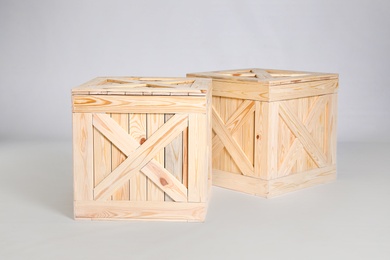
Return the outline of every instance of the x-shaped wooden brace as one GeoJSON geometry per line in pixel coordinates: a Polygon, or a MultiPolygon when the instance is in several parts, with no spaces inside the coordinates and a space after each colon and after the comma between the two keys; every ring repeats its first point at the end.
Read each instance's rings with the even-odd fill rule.
{"type": "Polygon", "coordinates": [[[245,154],[242,149],[232,135],[248,120],[254,111],[254,101],[245,100],[235,112],[228,120],[225,125],[220,117],[213,107],[213,129],[216,134],[212,140],[213,146],[213,154],[217,155],[221,150],[225,147],[235,162],[238,167],[244,175],[253,176],[254,172],[254,167],[245,154]]]}
{"type": "Polygon", "coordinates": [[[176,114],[162,126],[141,145],[133,138],[107,114],[93,114],[93,125],[100,132],[128,157],[122,163],[94,188],[94,199],[99,200],[104,200],[110,197],[110,195],[118,189],[136,173],[140,171],[144,174],[175,201],[182,202],[187,201],[187,188],[160,164],[152,158],[162,149],[167,145],[188,126],[188,115],[184,114],[176,114]]]}
{"type": "Polygon", "coordinates": [[[315,127],[315,119],[319,117],[323,111],[323,107],[326,105],[327,97],[320,96],[312,106],[308,115],[302,123],[298,118],[292,111],[289,107],[286,101],[280,102],[279,114],[289,128],[296,137],[287,154],[279,170],[280,173],[285,173],[289,171],[293,166],[295,162],[298,155],[298,151],[303,147],[309,155],[317,165],[319,167],[323,167],[327,165],[327,160],[325,155],[320,149],[310,133],[315,127]]]}

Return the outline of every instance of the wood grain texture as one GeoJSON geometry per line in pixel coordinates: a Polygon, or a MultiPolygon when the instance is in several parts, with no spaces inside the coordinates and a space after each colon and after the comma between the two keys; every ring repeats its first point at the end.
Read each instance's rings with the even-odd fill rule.
{"type": "Polygon", "coordinates": [[[324,184],[336,180],[336,166],[334,165],[324,167],[310,170],[294,174],[280,178],[269,181],[269,193],[266,197],[275,197],[287,193],[301,189],[313,186],[320,184],[324,184]]]}
{"type": "MultiPolygon", "coordinates": [[[[130,181],[130,201],[147,201],[147,177],[139,170],[134,172],[133,176],[130,181]]],[[[146,140],[146,114],[129,114],[129,134],[133,137],[135,141],[142,145],[146,140]]]]}
{"type": "Polygon", "coordinates": [[[142,146],[132,137],[127,135],[123,129],[119,126],[109,117],[99,114],[94,114],[94,126],[115,144],[117,143],[121,145],[124,153],[130,156],[120,165],[95,188],[95,199],[102,200],[108,196],[136,173],[140,170],[153,180],[159,180],[154,183],[157,185],[172,197],[180,201],[186,200],[186,188],[179,182],[157,162],[153,158],[161,149],[175,137],[174,135],[187,125],[187,115],[181,115],[174,118],[169,122],[160,127],[142,146]],[[156,147],[163,146],[160,148],[154,148],[153,143],[156,147]],[[130,167],[135,164],[137,167],[130,167]],[[128,167],[132,170],[127,170],[128,167]]]}
{"type": "MultiPolygon", "coordinates": [[[[183,134],[181,133],[169,144],[166,146],[164,150],[165,154],[165,168],[182,183],[183,179],[183,134]]],[[[165,121],[168,121],[175,114],[166,114],[165,117],[165,121]]],[[[172,197],[171,199],[168,194],[165,197],[165,201],[172,201],[172,197]]]]}
{"type": "Polygon", "coordinates": [[[333,165],[320,168],[314,169],[279,178],[271,180],[265,180],[248,176],[244,176],[218,170],[213,170],[213,185],[242,192],[253,195],[268,198],[276,197],[287,193],[314,186],[331,182],[336,179],[336,169],[335,165],[333,165]]]}
{"type": "Polygon", "coordinates": [[[73,97],[73,112],[96,113],[102,112],[105,113],[154,113],[157,111],[160,113],[190,113],[188,112],[206,113],[206,100],[204,96],[148,96],[147,98],[143,96],[104,95],[78,95],[73,97]]]}
{"type": "Polygon", "coordinates": [[[108,220],[149,220],[172,221],[186,221],[203,222],[205,219],[207,205],[204,203],[186,203],[164,202],[165,203],[149,201],[144,202],[140,201],[111,201],[108,205],[106,202],[96,201],[75,201],[75,219],[108,220]]]}
{"type": "Polygon", "coordinates": [[[318,147],[307,129],[292,112],[286,104],[281,102],[280,105],[280,114],[284,121],[290,129],[303,145],[305,149],[320,168],[326,166],[326,158],[322,151],[318,147]]]}
{"type": "MultiPolygon", "coordinates": [[[[147,132],[148,138],[154,134],[164,123],[164,114],[148,114],[147,117],[147,132]]],[[[153,181],[149,180],[148,181],[147,188],[147,192],[148,196],[147,197],[148,201],[164,201],[164,193],[153,181]]],[[[164,150],[160,150],[154,158],[160,165],[164,166],[164,150]]]]}
{"type": "MultiPolygon", "coordinates": [[[[121,152],[114,144],[112,144],[111,151],[111,170],[110,172],[116,168],[118,166],[126,159],[126,155],[121,152]]],[[[129,200],[130,198],[130,184],[131,183],[127,182],[118,190],[112,195],[112,200],[129,200]]],[[[128,114],[112,114],[111,116],[113,120],[114,120],[127,132],[129,128],[129,119],[128,114]]]]}
{"type": "Polygon", "coordinates": [[[208,194],[208,188],[207,184],[209,164],[207,148],[207,116],[204,114],[193,113],[189,114],[188,123],[188,129],[189,133],[188,142],[188,156],[190,159],[188,162],[188,202],[206,202],[208,194]],[[199,145],[204,144],[206,145],[199,145]]]}
{"type": "Polygon", "coordinates": [[[137,173],[162,149],[187,127],[187,115],[177,114],[166,123],[152,136],[143,143],[140,147],[130,154],[128,158],[101,182],[94,190],[95,194],[95,198],[100,200],[104,199],[125,182],[131,178],[137,173]]]}
{"type": "Polygon", "coordinates": [[[256,101],[255,104],[255,140],[254,147],[255,151],[254,160],[254,176],[263,179],[268,179],[268,160],[269,156],[268,145],[268,140],[269,140],[268,136],[270,132],[269,129],[269,102],[264,102],[256,101]]]}
{"type": "MultiPolygon", "coordinates": [[[[141,167],[141,171],[145,174],[161,189],[177,201],[187,201],[187,191],[185,187],[160,164],[152,158],[145,166],[141,167]]],[[[118,125],[109,117],[103,114],[94,114],[94,126],[118,147],[121,147],[122,152],[129,156],[140,150],[146,147],[140,147],[140,145],[134,138],[130,136],[118,125]]],[[[168,126],[164,125],[157,130],[149,139],[155,140],[164,135],[164,131],[169,130],[175,122],[168,126]]],[[[122,165],[130,158],[128,158],[111,173],[109,177],[116,171],[121,171],[122,168],[127,166],[122,165]]],[[[113,190],[120,186],[114,180],[115,187],[109,187],[113,190]]],[[[174,121],[178,121],[177,116],[174,121]]],[[[158,150],[153,152],[158,154],[158,150]]],[[[107,177],[106,179],[103,181],[107,181],[107,177]]]]}
{"type": "Polygon", "coordinates": [[[93,137],[92,116],[91,114],[77,113],[73,113],[73,152],[74,190],[74,200],[93,200],[93,189],[94,185],[93,174],[93,137]]]}
{"type": "MultiPolygon", "coordinates": [[[[208,78],[213,79],[213,135],[212,139],[213,163],[213,170],[218,172],[218,183],[223,178],[224,174],[236,174],[237,176],[227,178],[226,182],[233,182],[233,178],[243,178],[243,184],[232,183],[223,185],[245,192],[245,181],[255,183],[247,177],[254,177],[265,182],[269,185],[273,180],[278,180],[299,174],[310,174],[316,169],[324,169],[335,164],[336,154],[336,128],[337,108],[331,97],[337,96],[338,86],[338,74],[266,69],[252,69],[244,69],[195,73],[186,74],[191,77],[208,78]],[[235,170],[237,162],[240,166],[241,176],[235,170]],[[250,174],[249,165],[253,165],[253,172],[250,174]],[[236,105],[242,102],[241,106],[236,105]]],[[[319,175],[312,175],[321,182],[323,178],[319,175]]],[[[308,186],[316,184],[315,180],[310,180],[308,186]]],[[[296,179],[306,183],[305,179],[296,177],[296,179]]]]}
{"type": "Polygon", "coordinates": [[[147,221],[151,220],[196,222],[204,221],[211,184],[211,80],[199,78],[108,77],[98,77],[72,90],[74,164],[75,218],[95,220],[138,220],[147,221]],[[169,114],[166,121],[165,114],[169,114]]]}
{"type": "Polygon", "coordinates": [[[213,120],[212,122],[214,131],[215,131],[231,156],[236,160],[237,165],[243,174],[249,176],[253,175],[253,166],[244,153],[241,148],[234,139],[224,126],[224,124],[218,113],[213,109],[213,120]]]}
{"type": "Polygon", "coordinates": [[[268,186],[267,181],[257,178],[246,176],[236,174],[219,170],[213,169],[213,185],[225,188],[250,194],[254,195],[259,196],[265,197],[268,192],[268,186]]]}

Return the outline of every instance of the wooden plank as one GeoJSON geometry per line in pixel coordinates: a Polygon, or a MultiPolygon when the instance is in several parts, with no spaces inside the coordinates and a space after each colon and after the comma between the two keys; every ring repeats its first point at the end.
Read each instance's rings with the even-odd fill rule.
{"type": "Polygon", "coordinates": [[[85,200],[93,200],[93,189],[94,185],[93,174],[93,135],[92,116],[91,114],[77,113],[73,113],[72,117],[73,123],[73,153],[74,193],[74,201],[85,200]]]}
{"type": "MultiPolygon", "coordinates": [[[[138,170],[134,173],[132,178],[130,181],[130,201],[147,201],[147,177],[143,173],[138,170]]],[[[135,114],[129,114],[129,133],[141,146],[146,140],[146,114],[135,114]]]]}
{"type": "MultiPolygon", "coordinates": [[[[187,114],[177,114],[161,127],[135,151],[129,155],[129,157],[108,176],[94,189],[95,194],[95,198],[102,199],[106,198],[125,182],[135,175],[135,173],[139,172],[159,151],[168,144],[180,133],[187,127],[187,114]]],[[[165,184],[166,180],[163,181],[165,184]]]]}
{"type": "MultiPolygon", "coordinates": [[[[239,71],[231,73],[227,72],[220,71],[218,72],[211,72],[193,73],[189,73],[188,72],[187,77],[195,78],[199,77],[200,78],[212,78],[214,83],[215,80],[223,80],[236,81],[236,83],[249,82],[258,82],[258,79],[254,77],[250,77],[255,75],[254,73],[250,73],[240,72],[239,71]]],[[[213,87],[214,89],[214,84],[213,87]]]]}
{"type": "MultiPolygon", "coordinates": [[[[154,134],[164,123],[164,114],[148,114],[147,117],[147,132],[148,138],[154,134]]],[[[148,201],[164,201],[164,193],[153,181],[149,180],[147,182],[147,192],[148,196],[147,197],[148,201]]],[[[153,158],[164,167],[164,150],[163,149],[153,158]]]]}
{"type": "MultiPolygon", "coordinates": [[[[112,158],[111,169],[114,170],[118,166],[126,159],[126,155],[124,154],[113,144],[111,150],[112,148],[112,158]]],[[[127,182],[118,190],[112,195],[112,200],[129,200],[130,198],[130,184],[131,183],[127,182]]],[[[113,120],[114,120],[126,131],[130,130],[129,129],[129,118],[128,114],[112,114],[111,116],[113,120]]]]}
{"type": "MultiPolygon", "coordinates": [[[[307,118],[309,115],[311,111],[311,107],[309,105],[309,99],[314,99],[314,97],[309,97],[307,98],[300,98],[298,101],[298,118],[302,123],[303,121],[306,126],[308,125],[304,122],[307,122],[307,118]]],[[[308,159],[310,159],[302,146],[300,150],[297,151],[296,166],[296,172],[300,172],[308,170],[308,159]]],[[[293,143],[292,146],[293,146],[295,142],[299,142],[300,141],[296,138],[293,143]]],[[[308,128],[309,132],[312,132],[309,130],[308,128]]],[[[279,171],[281,172],[281,168],[279,171]]]]}
{"type": "MultiPolygon", "coordinates": [[[[221,114],[220,114],[222,117],[223,113],[224,112],[225,118],[220,117],[225,123],[225,125],[234,112],[236,111],[242,101],[241,99],[233,98],[221,98],[224,110],[225,111],[221,110],[221,114]]],[[[227,148],[226,149],[227,153],[225,159],[225,161],[224,170],[241,174],[241,171],[237,164],[235,160],[229,152],[227,148]]],[[[242,140],[241,131],[237,131],[233,134],[230,134],[232,138],[236,141],[237,145],[242,149],[242,140]]]]}
{"type": "MultiPolygon", "coordinates": [[[[221,159],[224,155],[222,151],[224,147],[222,143],[219,139],[218,135],[216,135],[214,130],[213,128],[214,138],[213,136],[212,147],[212,165],[213,169],[217,169],[222,170],[221,159]]],[[[220,103],[221,97],[212,96],[212,106],[215,111],[219,112],[220,110],[220,103]]]]}
{"type": "Polygon", "coordinates": [[[194,113],[190,113],[188,120],[188,129],[189,133],[188,140],[188,156],[190,159],[188,162],[188,202],[207,202],[208,188],[206,185],[208,177],[208,172],[209,168],[208,164],[207,141],[207,116],[204,114],[194,113]]]}
{"type": "Polygon", "coordinates": [[[279,125],[279,106],[278,102],[268,102],[268,126],[267,145],[268,149],[267,156],[267,163],[268,163],[266,180],[277,178],[278,168],[278,149],[279,143],[278,145],[279,125]]]}
{"type": "Polygon", "coordinates": [[[229,80],[225,80],[213,79],[213,96],[217,96],[235,98],[252,100],[267,101],[269,100],[269,88],[267,83],[251,82],[236,82],[229,80]]]}
{"type": "Polygon", "coordinates": [[[93,95],[77,95],[73,97],[73,112],[81,112],[124,113],[154,113],[157,111],[160,113],[184,113],[188,112],[195,113],[206,113],[206,100],[205,96],[151,96],[146,98],[142,96],[127,96],[93,95]]]}
{"type": "Polygon", "coordinates": [[[305,149],[318,166],[318,167],[322,167],[326,166],[326,158],[323,153],[318,147],[316,143],[311,136],[309,132],[303,124],[290,110],[284,102],[280,102],[280,115],[293,133],[300,140],[303,145],[305,149]]]}
{"type": "Polygon", "coordinates": [[[251,70],[254,74],[255,73],[256,78],[261,79],[268,79],[273,77],[266,71],[262,69],[253,69],[251,70]]]}
{"type": "Polygon", "coordinates": [[[75,204],[75,209],[76,219],[111,220],[142,220],[177,221],[204,221],[206,215],[207,207],[206,203],[186,203],[164,202],[165,203],[150,201],[143,202],[141,201],[111,201],[110,203],[97,201],[77,201],[75,204]]]}
{"type": "Polygon", "coordinates": [[[183,136],[182,143],[183,156],[182,157],[182,182],[185,187],[188,187],[188,127],[183,131],[182,136],[183,136]]]}
{"type": "MultiPolygon", "coordinates": [[[[95,128],[94,131],[93,140],[94,154],[93,152],[94,170],[94,188],[106,177],[112,172],[111,165],[111,142],[95,128]]],[[[107,198],[108,201],[112,198],[107,198]]]]}
{"type": "Polygon", "coordinates": [[[336,93],[338,88],[338,79],[334,80],[330,80],[316,81],[300,83],[296,83],[284,85],[276,86],[270,86],[269,91],[269,101],[275,101],[291,99],[330,94],[336,93]]]}
{"type": "Polygon", "coordinates": [[[232,173],[224,171],[213,169],[213,185],[233,190],[250,194],[258,196],[265,197],[268,192],[268,188],[267,181],[262,179],[245,176],[232,173]]]}
{"type": "Polygon", "coordinates": [[[336,164],[337,160],[337,104],[338,106],[337,101],[338,97],[334,94],[335,95],[331,95],[329,102],[329,107],[328,126],[329,124],[328,135],[329,138],[328,143],[329,147],[327,148],[329,152],[328,153],[328,162],[333,163],[331,164],[336,164]]]}
{"type": "Polygon", "coordinates": [[[255,138],[254,147],[255,151],[254,164],[254,176],[258,177],[264,180],[269,179],[268,170],[268,136],[270,132],[268,124],[269,124],[269,103],[265,102],[255,101],[255,138]]]}
{"type": "MultiPolygon", "coordinates": [[[[183,151],[182,153],[183,145],[183,136],[181,132],[170,144],[168,144],[165,148],[165,168],[182,183],[183,178],[182,174],[183,166],[183,151]]],[[[165,121],[169,121],[169,119],[175,114],[166,114],[165,117],[165,121]]],[[[165,201],[172,201],[172,198],[169,197],[169,195],[165,195],[165,201]]]]}
{"type": "MultiPolygon", "coordinates": [[[[187,201],[187,188],[183,185],[160,164],[156,160],[152,159],[148,164],[140,170],[151,180],[156,181],[155,183],[158,187],[177,201],[187,201]]],[[[108,116],[104,114],[94,114],[93,121],[94,126],[114,144],[115,146],[120,147],[121,151],[128,156],[134,152],[140,145],[134,138],[127,134],[127,132],[108,116]]],[[[161,132],[156,134],[161,135],[161,132]]]]}
{"type": "Polygon", "coordinates": [[[314,169],[298,173],[269,181],[269,193],[267,197],[273,197],[277,196],[300,189],[310,187],[316,185],[327,183],[336,180],[336,166],[334,165],[314,169]]]}

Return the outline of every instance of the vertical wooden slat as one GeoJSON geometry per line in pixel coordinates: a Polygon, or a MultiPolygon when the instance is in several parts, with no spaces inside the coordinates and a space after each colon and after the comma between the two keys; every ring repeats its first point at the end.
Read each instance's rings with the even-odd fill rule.
{"type": "MultiPolygon", "coordinates": [[[[183,142],[182,138],[182,134],[180,134],[167,146],[165,148],[165,168],[174,176],[181,182],[182,182],[183,156],[182,151],[183,147],[182,142],[183,142]]],[[[165,117],[165,122],[166,122],[175,114],[166,114],[165,117]]],[[[165,201],[173,201],[166,193],[165,195],[165,201]]]]}
{"type": "MultiPolygon", "coordinates": [[[[161,127],[164,123],[164,114],[147,114],[147,136],[148,138],[153,135],[153,133],[161,127]]],[[[155,184],[149,179],[147,181],[147,194],[148,192],[147,200],[150,201],[164,201],[164,192],[155,184]]],[[[160,149],[162,150],[153,158],[158,162],[163,166],[164,166],[164,149],[160,149]]]]}
{"type": "Polygon", "coordinates": [[[268,147],[268,141],[267,143],[269,133],[268,129],[269,107],[269,103],[267,102],[255,101],[255,117],[254,121],[255,125],[255,139],[254,143],[255,147],[254,170],[255,177],[259,177],[262,179],[268,179],[268,152],[269,154],[268,147]]]}
{"type": "MultiPolygon", "coordinates": [[[[222,170],[223,170],[221,163],[225,151],[221,151],[220,153],[212,155],[213,159],[212,163],[213,167],[213,169],[222,170]]],[[[221,97],[215,96],[217,97],[212,97],[212,105],[217,113],[220,113],[220,109],[221,97]]]]}
{"type": "Polygon", "coordinates": [[[272,179],[277,178],[278,168],[278,151],[277,153],[278,146],[278,142],[279,128],[278,130],[279,122],[279,102],[269,102],[268,121],[268,141],[267,139],[268,145],[268,174],[267,179],[272,179]]]}
{"type": "Polygon", "coordinates": [[[337,149],[337,98],[338,100],[337,94],[332,94],[329,100],[329,115],[328,119],[329,129],[329,138],[330,140],[328,142],[329,146],[328,150],[329,152],[328,159],[328,163],[332,164],[336,164],[337,149]]]}
{"type": "MultiPolygon", "coordinates": [[[[111,143],[105,136],[101,134],[98,130],[94,128],[93,142],[94,144],[94,186],[96,187],[106,176],[110,174],[112,170],[111,165],[111,149],[112,151],[111,143]]],[[[110,201],[110,198],[106,199],[110,201]]]]}
{"type": "Polygon", "coordinates": [[[88,113],[73,113],[73,153],[74,187],[74,200],[78,201],[79,200],[85,201],[88,200],[93,200],[93,190],[94,186],[93,173],[93,137],[92,114],[88,113]]]}
{"type": "MultiPolygon", "coordinates": [[[[308,114],[310,111],[309,102],[309,98],[300,98],[302,99],[298,99],[298,118],[303,122],[305,122],[308,114]]],[[[296,170],[297,172],[301,172],[307,169],[308,165],[308,156],[306,152],[302,147],[297,153],[298,153],[297,158],[296,170]]]]}
{"type": "MultiPolygon", "coordinates": [[[[147,201],[147,177],[140,172],[136,172],[130,181],[130,201],[147,201]]],[[[141,144],[146,141],[146,114],[129,114],[129,133],[135,140],[141,144]]]]}
{"type": "MultiPolygon", "coordinates": [[[[112,145],[112,160],[111,165],[112,171],[123,162],[126,158],[126,157],[116,146],[112,145]]],[[[124,185],[112,195],[112,199],[115,200],[129,200],[129,195],[130,191],[129,182],[124,185]]],[[[129,121],[128,118],[128,114],[112,114],[111,116],[122,128],[126,130],[127,133],[129,124],[128,126],[129,121]]]]}
{"type": "MultiPolygon", "coordinates": [[[[232,99],[227,99],[228,104],[226,106],[226,118],[225,123],[230,119],[233,114],[238,108],[243,101],[244,100],[231,98],[232,99]]],[[[243,131],[244,127],[243,125],[240,130],[237,131],[232,135],[233,137],[244,152],[243,145],[243,140],[246,139],[243,135],[243,131]]],[[[237,173],[242,174],[241,171],[238,167],[236,162],[230,153],[228,153],[230,161],[230,168],[229,172],[237,173]]]]}
{"type": "Polygon", "coordinates": [[[207,116],[204,114],[195,113],[191,113],[189,116],[189,122],[188,152],[188,156],[190,159],[188,162],[188,202],[205,202],[207,198],[207,185],[205,181],[206,177],[208,173],[208,165],[207,161],[208,157],[207,150],[207,116]]]}
{"type": "MultiPolygon", "coordinates": [[[[188,127],[183,131],[182,146],[183,151],[182,174],[183,178],[182,182],[184,186],[188,188],[188,127]]],[[[211,146],[211,142],[210,140],[210,144],[211,146]]]]}
{"type": "MultiPolygon", "coordinates": [[[[221,152],[220,155],[220,162],[221,168],[223,171],[227,171],[229,172],[231,171],[231,167],[232,161],[230,155],[227,151],[225,147],[221,152]]],[[[226,123],[227,119],[227,106],[231,105],[228,102],[228,98],[222,97],[220,99],[220,106],[219,113],[221,120],[222,118],[223,123],[226,123]]]]}

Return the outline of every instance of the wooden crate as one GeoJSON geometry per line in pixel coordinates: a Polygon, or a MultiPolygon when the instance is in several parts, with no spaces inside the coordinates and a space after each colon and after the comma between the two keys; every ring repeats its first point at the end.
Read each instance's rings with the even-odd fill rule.
{"type": "Polygon", "coordinates": [[[189,73],[188,77],[213,78],[213,124],[213,184],[219,186],[264,197],[271,197],[299,189],[331,181],[336,178],[336,133],[338,74],[330,74],[277,70],[259,69],[246,69],[242,70],[222,71],[199,73],[189,73]]]}
{"type": "Polygon", "coordinates": [[[211,79],[171,78],[107,77],[101,77],[92,80],[72,90],[74,178],[74,214],[76,219],[105,220],[120,220],[125,219],[148,220],[198,221],[203,221],[205,217],[211,181],[211,79]]]}

